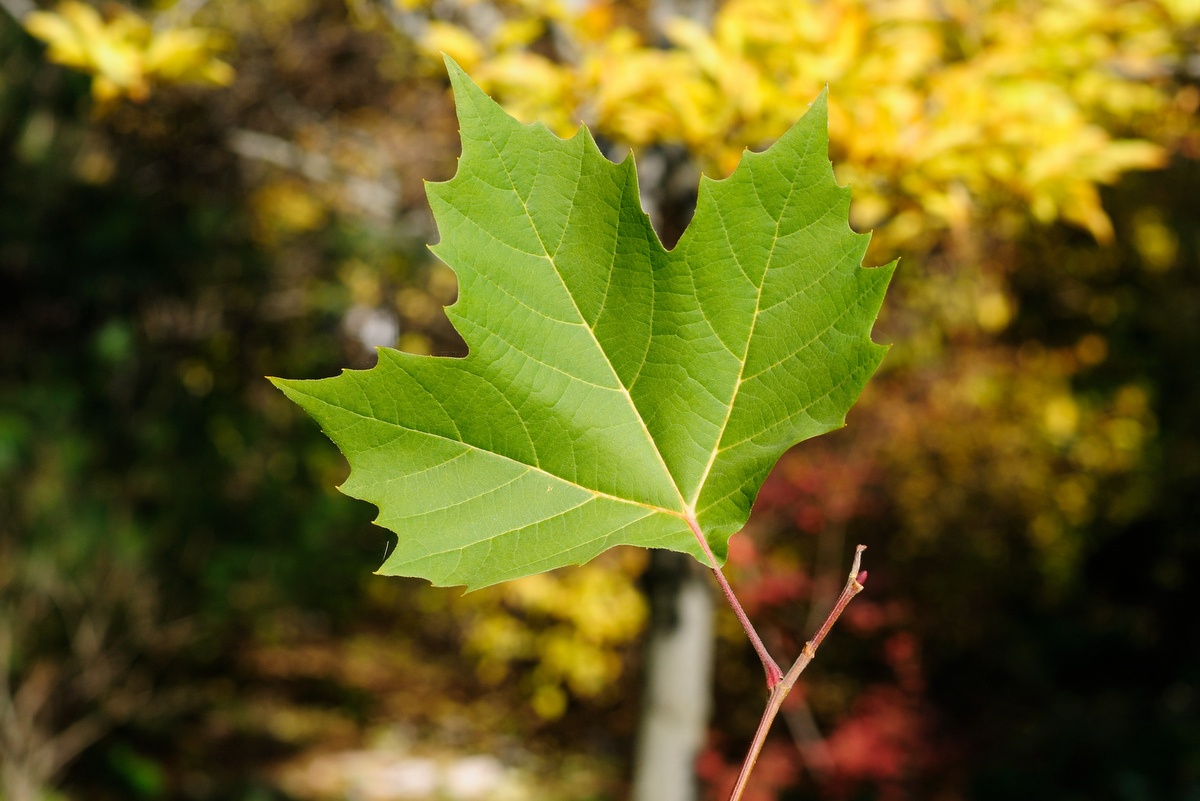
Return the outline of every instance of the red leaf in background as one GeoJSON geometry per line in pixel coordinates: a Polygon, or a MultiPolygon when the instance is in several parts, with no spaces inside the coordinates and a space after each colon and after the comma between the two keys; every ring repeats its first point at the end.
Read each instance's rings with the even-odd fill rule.
{"type": "Polygon", "coordinates": [[[904,779],[913,775],[927,760],[925,730],[915,697],[895,687],[878,686],[867,689],[855,704],[850,716],[839,724],[825,742],[836,777],[833,783],[842,793],[834,792],[835,796],[844,794],[849,787],[864,782],[878,785],[881,799],[903,798],[905,794],[902,789],[904,779]]]}
{"type": "Polygon", "coordinates": [[[919,693],[924,685],[918,650],[919,642],[911,632],[901,631],[889,636],[884,645],[885,657],[889,665],[894,671],[901,688],[910,693],[919,693]]]}
{"type": "Polygon", "coordinates": [[[808,598],[811,591],[811,580],[805,567],[783,564],[761,556],[753,540],[744,533],[739,532],[730,538],[728,562],[732,569],[730,574],[740,600],[747,613],[753,615],[765,607],[779,606],[789,602],[808,598]]]}
{"type": "MultiPolygon", "coordinates": [[[[752,780],[742,796],[742,801],[775,801],[781,791],[795,784],[798,777],[797,755],[794,748],[785,743],[771,742],[766,745],[760,755],[752,780]]],[[[740,770],[740,763],[726,762],[716,745],[710,745],[697,760],[696,768],[698,777],[707,785],[706,798],[710,801],[723,801],[729,798],[740,770]]]]}

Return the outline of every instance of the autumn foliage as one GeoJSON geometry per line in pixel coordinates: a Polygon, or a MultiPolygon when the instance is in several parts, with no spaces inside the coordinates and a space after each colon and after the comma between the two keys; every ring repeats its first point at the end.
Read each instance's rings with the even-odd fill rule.
{"type": "MultiPolygon", "coordinates": [[[[421,750],[435,762],[461,751],[508,755],[560,798],[619,797],[636,713],[644,557],[619,550],[594,564],[462,595],[366,576],[390,548],[365,511],[326,490],[345,476],[335,453],[259,378],[266,373],[329,375],[346,362],[368,367],[378,343],[422,353],[462,353],[440,308],[455,299],[455,277],[423,249],[434,234],[419,181],[452,175],[458,137],[438,53],[447,52],[510,111],[566,135],[586,121],[612,158],[635,151],[663,232],[682,230],[699,173],[725,175],[743,150],[766,147],[829,85],[831,154],[839,181],[853,186],[852,225],[874,233],[868,264],[902,259],[875,338],[895,345],[843,431],[787,455],[764,487],[749,526],[732,540],[728,575],[773,649],[793,654],[844,578],[845,555],[858,540],[870,544],[871,587],[850,608],[764,751],[758,798],[1190,798],[1198,785],[1195,505],[1200,459],[1197,223],[1200,7],[1186,0],[996,0],[992,2],[727,0],[708,18],[659,18],[654,2],[216,0],[178,5],[49,2],[0,34],[0,632],[6,671],[0,717],[70,757],[39,774],[9,745],[4,794],[30,776],[68,798],[276,798],[332,755],[421,750]],[[62,735],[80,720],[93,737],[70,753],[62,735]],[[446,674],[476,683],[455,696],[446,674]]],[[[761,706],[761,673],[732,617],[718,620],[720,726],[698,767],[715,798],[731,781],[761,706]]]]}

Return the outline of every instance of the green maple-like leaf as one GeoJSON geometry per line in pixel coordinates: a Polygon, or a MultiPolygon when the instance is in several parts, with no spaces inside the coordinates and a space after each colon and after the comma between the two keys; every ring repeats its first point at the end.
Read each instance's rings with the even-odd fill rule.
{"type": "Polygon", "coordinates": [[[634,163],[605,160],[586,128],[565,142],[541,126],[515,122],[449,60],[464,148],[455,178],[427,188],[443,241],[433,249],[460,278],[460,299],[446,311],[471,350],[465,359],[413,355],[381,348],[376,367],[315,381],[275,380],[284,392],[317,419],[353,467],[342,491],[380,507],[377,523],[399,534],[398,544],[379,572],[476,587],[589,560],[612,545],[627,544],[689,552],[708,565],[698,534],[722,560],[730,535],[742,527],[765,476],[783,452],[797,442],[839,427],[886,350],[869,339],[893,267],[862,269],[867,237],[848,228],[849,189],[836,185],[828,157],[825,96],[768,151],[748,154],[725,181],[702,180],[694,219],[674,250],[664,250],[640,206],[634,163]]]}

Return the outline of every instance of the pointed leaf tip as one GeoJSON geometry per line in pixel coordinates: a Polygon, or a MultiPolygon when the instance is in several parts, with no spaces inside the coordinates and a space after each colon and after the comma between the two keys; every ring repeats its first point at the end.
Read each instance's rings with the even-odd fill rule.
{"type": "Polygon", "coordinates": [[[443,62],[446,68],[448,76],[452,79],[456,76],[466,76],[466,72],[452,56],[443,51],[442,54],[443,58],[443,62]]]}

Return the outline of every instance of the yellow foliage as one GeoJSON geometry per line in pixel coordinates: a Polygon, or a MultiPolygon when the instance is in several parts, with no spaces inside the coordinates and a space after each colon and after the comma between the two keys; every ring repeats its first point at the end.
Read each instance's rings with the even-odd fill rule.
{"type": "Polygon", "coordinates": [[[472,70],[478,66],[484,55],[483,47],[469,31],[455,25],[434,20],[429,23],[422,43],[426,51],[431,55],[444,53],[454,59],[467,70],[472,70]]]}
{"type": "Polygon", "coordinates": [[[886,430],[884,456],[898,482],[892,494],[915,541],[922,545],[968,531],[980,550],[1004,548],[997,533],[1004,525],[1025,526],[1028,542],[1039,554],[1038,564],[1051,588],[1068,582],[1076,568],[1087,527],[1098,519],[1117,520],[1142,501],[1137,476],[1147,443],[1157,427],[1147,392],[1138,385],[1124,385],[1110,399],[1073,393],[1071,378],[1087,364],[1077,360],[1081,351],[1089,360],[1102,359],[1107,346],[1091,334],[1073,348],[1052,351],[1030,346],[1013,355],[1001,348],[972,350],[952,365],[948,375],[930,381],[919,397],[877,408],[886,430]],[[991,498],[1003,498],[1004,510],[982,518],[978,511],[991,498]],[[1120,476],[1120,492],[1105,491],[1120,476]]]}
{"type": "Polygon", "coordinates": [[[1152,207],[1147,207],[1140,210],[1135,216],[1133,222],[1132,242],[1146,269],[1152,272],[1164,272],[1174,266],[1179,252],[1179,244],[1178,237],[1162,218],[1161,212],[1152,207]]]}
{"type": "Polygon", "coordinates": [[[205,29],[186,27],[156,30],[142,17],[129,9],[120,9],[107,21],[92,7],[76,0],[64,0],[52,11],[37,11],[26,17],[25,26],[29,33],[47,43],[49,59],[92,75],[92,91],[97,101],[104,103],[124,97],[137,101],[145,101],[155,83],[195,83],[224,86],[232,82],[233,69],[214,55],[221,47],[220,37],[205,29]]]}
{"type": "Polygon", "coordinates": [[[265,243],[272,243],[285,236],[314,230],[324,222],[327,208],[301,183],[293,179],[285,179],[259,187],[250,200],[250,206],[254,215],[256,239],[265,243]]]}
{"type": "Polygon", "coordinates": [[[830,130],[840,177],[856,185],[856,224],[879,225],[876,248],[912,247],[918,236],[984,219],[995,207],[1014,207],[1038,222],[1062,220],[1082,226],[1103,242],[1113,235],[1096,188],[1129,170],[1155,168],[1164,161],[1162,142],[1181,132],[1162,125],[1195,125],[1185,115],[1163,115],[1173,99],[1163,79],[1187,55],[1182,33],[1197,17],[1195,0],[1168,2],[1101,0],[995,0],[991,2],[732,0],[721,6],[710,28],[680,18],[665,25],[668,48],[650,47],[639,33],[616,23],[610,2],[591,2],[569,15],[557,4],[530,2],[506,6],[512,19],[488,41],[446,22],[431,28],[431,42],[470,40],[473,77],[523,119],[540,118],[561,134],[570,133],[582,119],[604,136],[635,148],[666,142],[685,145],[709,173],[728,174],[745,148],[767,145],[799,117],[824,85],[831,86],[830,130]],[[571,40],[558,61],[525,47],[544,20],[571,40]],[[1143,133],[1143,138],[1123,139],[1108,132],[1114,127],[1143,133]]]}
{"type": "Polygon", "coordinates": [[[533,666],[528,673],[530,705],[542,719],[556,719],[565,711],[570,695],[581,698],[595,697],[612,685],[622,672],[621,649],[642,631],[646,616],[645,600],[634,584],[645,558],[642,553],[619,549],[581,567],[530,576],[464,596],[459,603],[470,616],[466,632],[468,650],[477,657],[479,678],[491,684],[505,680],[515,662],[533,666]]]}

